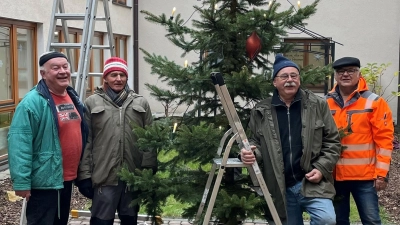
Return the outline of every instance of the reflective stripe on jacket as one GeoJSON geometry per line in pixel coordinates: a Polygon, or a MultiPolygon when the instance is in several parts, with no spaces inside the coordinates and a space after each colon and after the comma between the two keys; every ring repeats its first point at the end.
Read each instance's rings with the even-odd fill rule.
{"type": "Polygon", "coordinates": [[[392,117],[392,113],[387,103],[384,99],[368,90],[367,84],[364,78],[360,77],[357,89],[350,95],[348,100],[341,101],[337,85],[327,96],[327,100],[338,129],[345,129],[345,132],[350,132],[350,134],[342,138],[341,142],[344,148],[335,169],[335,180],[339,181],[352,180],[372,180],[380,176],[385,178],[389,170],[393,145],[392,143],[394,130],[392,117]]]}

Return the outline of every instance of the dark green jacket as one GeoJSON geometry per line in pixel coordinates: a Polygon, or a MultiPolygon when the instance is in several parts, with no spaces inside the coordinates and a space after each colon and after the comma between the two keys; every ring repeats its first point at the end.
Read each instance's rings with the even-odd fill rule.
{"type": "MultiPolygon", "coordinates": [[[[322,173],[323,177],[319,184],[315,184],[310,182],[303,178],[302,183],[302,195],[306,197],[333,198],[335,194],[332,173],[336,163],[339,158],[341,145],[338,131],[327,104],[325,100],[309,91],[300,89],[301,95],[301,110],[302,130],[301,134],[303,145],[303,154],[300,163],[304,173],[309,173],[314,167],[322,173]]],[[[264,177],[267,186],[271,194],[280,217],[286,218],[285,194],[286,190],[284,172],[284,166],[278,124],[275,107],[271,106],[271,98],[267,98],[259,103],[252,109],[250,119],[249,126],[252,133],[250,143],[257,146],[255,153],[264,177]]]]}
{"type": "Polygon", "coordinates": [[[144,160],[144,153],[136,146],[137,138],[133,131],[133,124],[143,127],[151,124],[153,120],[151,111],[147,100],[142,96],[135,93],[131,90],[127,98],[121,107],[118,107],[105,93],[103,89],[99,86],[94,94],[88,97],[85,101],[86,108],[85,119],[89,126],[89,135],[88,140],[83,158],[79,167],[78,180],[91,178],[93,186],[114,185],[118,184],[118,178],[117,173],[125,163],[132,173],[136,168],[142,169],[144,160]]]}

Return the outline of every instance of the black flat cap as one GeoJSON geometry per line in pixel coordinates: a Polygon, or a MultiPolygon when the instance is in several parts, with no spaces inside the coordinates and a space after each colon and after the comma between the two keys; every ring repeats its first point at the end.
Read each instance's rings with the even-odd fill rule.
{"type": "Polygon", "coordinates": [[[360,60],[358,58],[350,57],[344,57],[335,61],[332,66],[335,69],[337,69],[348,66],[356,66],[360,68],[360,60]]]}
{"type": "Polygon", "coordinates": [[[53,52],[49,52],[45,53],[40,57],[39,62],[39,66],[43,66],[45,63],[51,59],[56,58],[60,58],[58,57],[64,58],[68,60],[66,56],[66,55],[61,52],[51,51],[53,52]]]}

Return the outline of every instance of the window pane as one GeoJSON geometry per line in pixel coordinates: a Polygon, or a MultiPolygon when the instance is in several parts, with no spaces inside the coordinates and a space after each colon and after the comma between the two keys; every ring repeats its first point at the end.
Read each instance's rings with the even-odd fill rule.
{"type": "Polygon", "coordinates": [[[12,87],[13,87],[12,83],[12,79],[11,75],[13,71],[12,72],[11,61],[11,54],[10,41],[11,43],[10,34],[10,27],[6,27],[0,26],[0,101],[3,100],[8,100],[12,99],[12,87]]]}
{"type": "Polygon", "coordinates": [[[310,53],[308,53],[309,55],[309,65],[311,65],[314,67],[320,66],[324,66],[325,64],[325,52],[324,45],[312,44],[310,44],[310,53]]]}
{"type": "MultiPolygon", "coordinates": [[[[60,31],[56,30],[54,33],[53,39],[52,43],[59,43],[60,31]]],[[[51,46],[50,51],[59,51],[60,53],[61,49],[57,49],[53,47],[52,48],[51,46]]]]}
{"type": "MultiPolygon", "coordinates": [[[[91,72],[100,73],[103,71],[101,59],[102,51],[101,49],[93,49],[93,56],[92,54],[93,60],[92,59],[93,65],[93,67],[92,65],[93,71],[91,72]]],[[[93,83],[94,87],[96,87],[102,85],[102,78],[100,77],[94,77],[93,79],[93,83]]],[[[93,41],[93,45],[101,45],[101,37],[97,36],[94,36],[93,41]]]]}
{"type": "Polygon", "coordinates": [[[10,122],[11,124],[12,113],[10,112],[2,112],[4,113],[0,113],[0,156],[6,154],[7,154],[8,149],[7,146],[7,135],[9,130],[10,122]]]}
{"type": "Polygon", "coordinates": [[[119,4],[126,5],[126,0],[112,0],[113,3],[118,3],[119,4]]]}
{"type": "Polygon", "coordinates": [[[34,86],[33,81],[34,67],[32,59],[34,49],[33,44],[33,32],[34,31],[20,28],[17,28],[17,38],[18,70],[18,77],[19,97],[21,98],[34,86]]]}
{"type": "Polygon", "coordinates": [[[125,53],[126,45],[126,39],[119,39],[119,54],[120,58],[122,58],[126,60],[127,60],[126,57],[125,53]]]}

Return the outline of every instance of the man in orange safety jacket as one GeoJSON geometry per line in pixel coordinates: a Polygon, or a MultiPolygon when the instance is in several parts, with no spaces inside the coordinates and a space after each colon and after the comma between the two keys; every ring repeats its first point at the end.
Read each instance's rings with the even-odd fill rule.
{"type": "Polygon", "coordinates": [[[349,225],[350,201],[350,192],[355,201],[363,224],[381,224],[381,220],[379,215],[379,211],[377,191],[385,189],[387,185],[389,169],[393,147],[393,136],[394,130],[391,110],[385,100],[376,94],[368,90],[367,84],[360,71],[360,63],[359,59],[351,57],[345,57],[334,61],[333,66],[335,73],[335,79],[337,83],[332,90],[326,97],[332,114],[339,130],[342,129],[346,135],[341,140],[343,148],[334,172],[336,195],[334,204],[335,208],[337,225],[349,225]]]}

